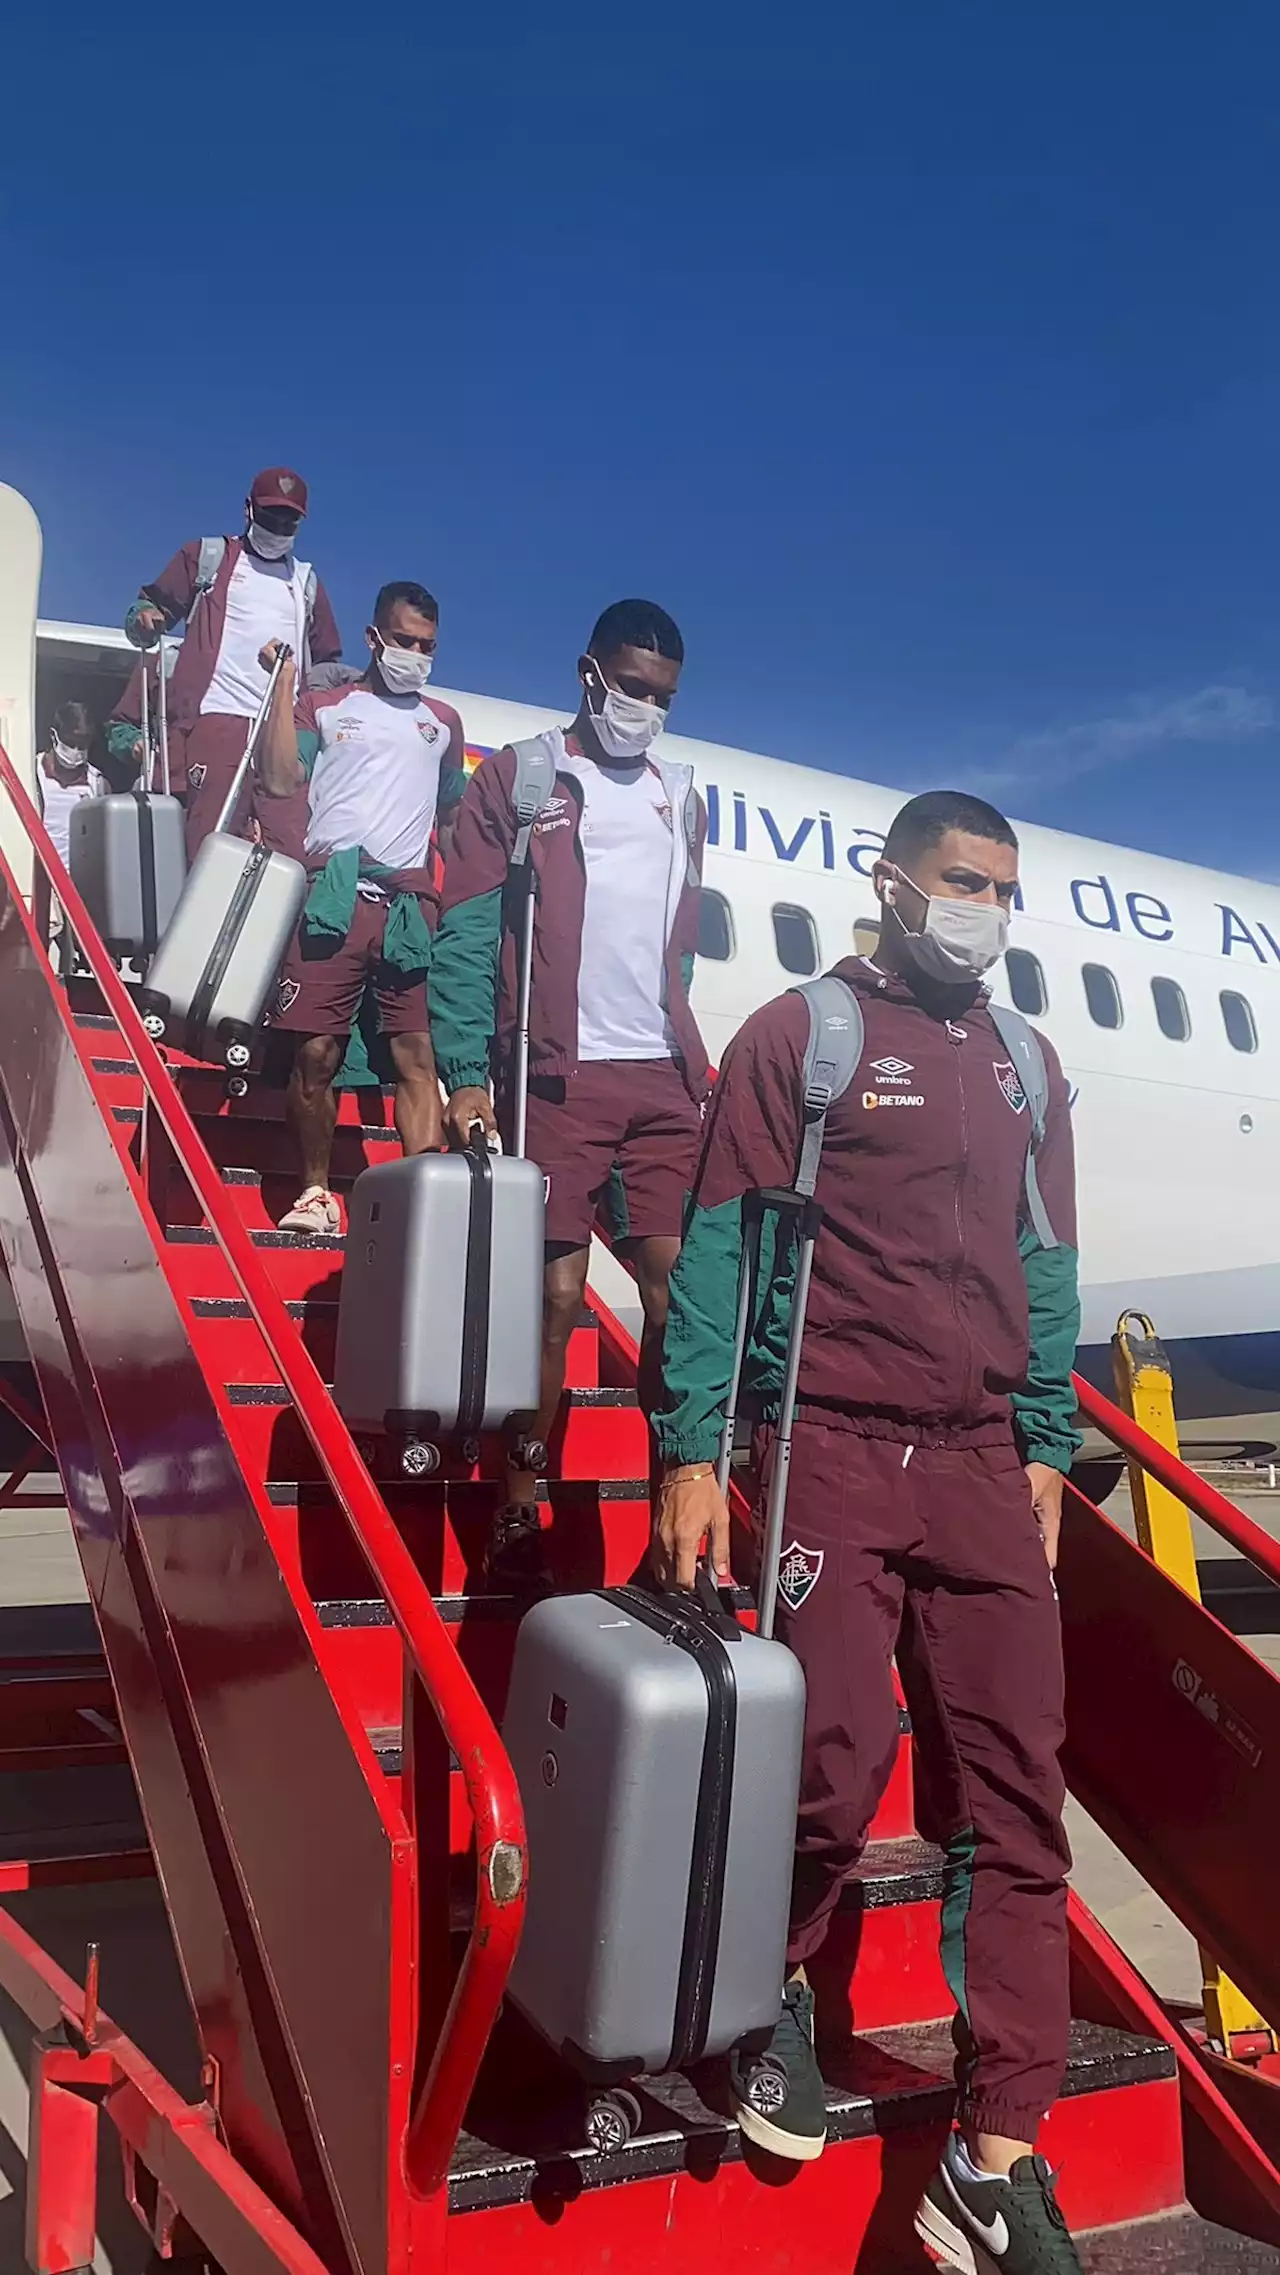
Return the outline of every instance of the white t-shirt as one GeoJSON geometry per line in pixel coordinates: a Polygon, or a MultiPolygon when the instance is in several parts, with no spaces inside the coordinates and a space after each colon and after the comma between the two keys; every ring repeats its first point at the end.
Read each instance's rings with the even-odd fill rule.
{"type": "Polygon", "coordinates": [[[69,865],[70,818],[74,807],[82,801],[102,793],[105,788],[102,777],[91,768],[86,782],[67,783],[47,774],[41,761],[37,768],[37,785],[43,818],[49,835],[64,864],[69,865]]]}
{"type": "Polygon", "coordinates": [[[290,559],[274,562],[263,561],[245,547],[236,561],[227,586],[225,619],[212,677],[200,706],[202,714],[217,713],[253,718],[266,688],[267,677],[258,660],[260,650],[271,639],[296,643],[296,611],[292,587],[293,565],[290,559]]]}
{"type": "Polygon", "coordinates": [[[587,878],[578,988],[578,1056],[581,1061],[654,1059],[673,1056],[674,1033],[661,1005],[673,845],[673,817],[664,783],[650,764],[602,767],[587,757],[568,757],[566,767],[582,785],[584,803],[580,834],[587,878]]]}
{"type": "Polygon", "coordinates": [[[360,846],[379,863],[396,870],[420,868],[425,862],[437,804],[441,766],[449,751],[451,732],[426,699],[416,696],[390,696],[359,685],[303,698],[295,717],[305,759],[308,734],[320,741],[310,779],[310,820],[304,845],[307,853],[326,853],[360,846]]]}

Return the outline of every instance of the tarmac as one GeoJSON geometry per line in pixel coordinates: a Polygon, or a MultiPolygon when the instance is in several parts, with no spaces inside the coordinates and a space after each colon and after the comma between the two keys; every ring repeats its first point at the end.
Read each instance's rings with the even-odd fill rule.
{"type": "MultiPolygon", "coordinates": [[[[101,1948],[101,2003],[185,2095],[198,2099],[198,2056],[158,1886],[153,1880],[36,1891],[7,1900],[13,1913],[76,1979],[83,1979],[86,1946],[95,1939],[101,1948]]],[[[1193,1939],[1077,1804],[1068,1802],[1068,1828],[1074,1856],[1073,1880],[1082,1897],[1163,1999],[1198,2007],[1201,1994],[1200,1958],[1193,1939]]],[[[25,1490],[49,1493],[43,1505],[0,1512],[0,1631],[21,1632],[28,1648],[45,1632],[93,1631],[83,1580],[58,1479],[32,1477],[25,1490]]],[[[22,2209],[27,2127],[26,2069],[31,2032],[26,2018],[0,1993],[0,2275],[19,2275],[23,2268],[22,2209]]],[[[1280,1591],[1264,1582],[1213,1533],[1195,1525],[1196,1546],[1205,1598],[1257,1655],[1280,1675],[1280,1591]]],[[[98,2275],[144,2275],[150,2261],[147,2241],[124,2201],[113,2142],[103,2140],[100,2240],[93,2264],[98,2275]]],[[[128,1773],[47,1772],[49,1808],[69,1822],[86,1803],[102,1815],[116,1805],[100,1781],[128,1773]]],[[[1274,1537],[1280,1539],[1280,1491],[1240,1489],[1234,1476],[1214,1471],[1213,1482],[1274,1537]]],[[[33,1779],[0,1778],[0,1828],[28,1819],[33,1779]]],[[[1108,1515],[1133,1532],[1127,1486],[1107,1502],[1108,1515]]]]}

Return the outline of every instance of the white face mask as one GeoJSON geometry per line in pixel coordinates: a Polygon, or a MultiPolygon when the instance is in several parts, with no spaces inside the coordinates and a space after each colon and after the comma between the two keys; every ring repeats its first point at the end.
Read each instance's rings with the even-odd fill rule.
{"type": "Polygon", "coordinates": [[[389,693],[402,696],[421,694],[432,674],[434,656],[415,650],[400,649],[383,641],[377,651],[378,668],[389,693]]]}
{"type": "Polygon", "coordinates": [[[666,713],[661,707],[632,698],[610,688],[606,688],[602,710],[590,712],[592,726],[601,748],[606,754],[620,761],[641,759],[666,726],[666,713]]]}
{"type": "MultiPolygon", "coordinates": [[[[976,981],[994,965],[1007,949],[1010,915],[1002,906],[929,896],[902,871],[902,880],[927,903],[923,930],[912,932],[899,920],[899,944],[920,975],[947,985],[976,981]]],[[[892,880],[885,888],[886,903],[893,908],[897,890],[892,880]]]]}
{"type": "Polygon", "coordinates": [[[78,771],[87,764],[87,753],[72,746],[67,746],[54,734],[52,741],[52,753],[56,763],[63,771],[78,771]]]}
{"type": "Polygon", "coordinates": [[[295,532],[284,534],[267,529],[251,518],[246,536],[252,549],[261,559],[274,562],[285,558],[293,548],[295,532]]]}

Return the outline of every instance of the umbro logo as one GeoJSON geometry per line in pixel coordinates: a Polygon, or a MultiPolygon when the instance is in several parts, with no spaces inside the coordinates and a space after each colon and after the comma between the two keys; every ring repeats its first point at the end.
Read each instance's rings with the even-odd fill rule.
{"type": "Polygon", "coordinates": [[[888,1055],[871,1062],[871,1069],[885,1084],[904,1084],[914,1071],[912,1064],[892,1055],[888,1055]]]}

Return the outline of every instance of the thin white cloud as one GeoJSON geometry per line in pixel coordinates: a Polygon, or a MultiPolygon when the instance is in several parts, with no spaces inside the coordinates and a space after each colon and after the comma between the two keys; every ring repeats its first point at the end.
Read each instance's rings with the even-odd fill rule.
{"type": "Polygon", "coordinates": [[[1214,683],[1186,696],[1167,699],[1139,696],[1113,715],[1020,737],[1001,758],[969,771],[967,785],[988,795],[1015,792],[1032,784],[1052,788],[1171,744],[1214,745],[1242,742],[1275,729],[1278,715],[1273,700],[1236,685],[1214,683]]]}

